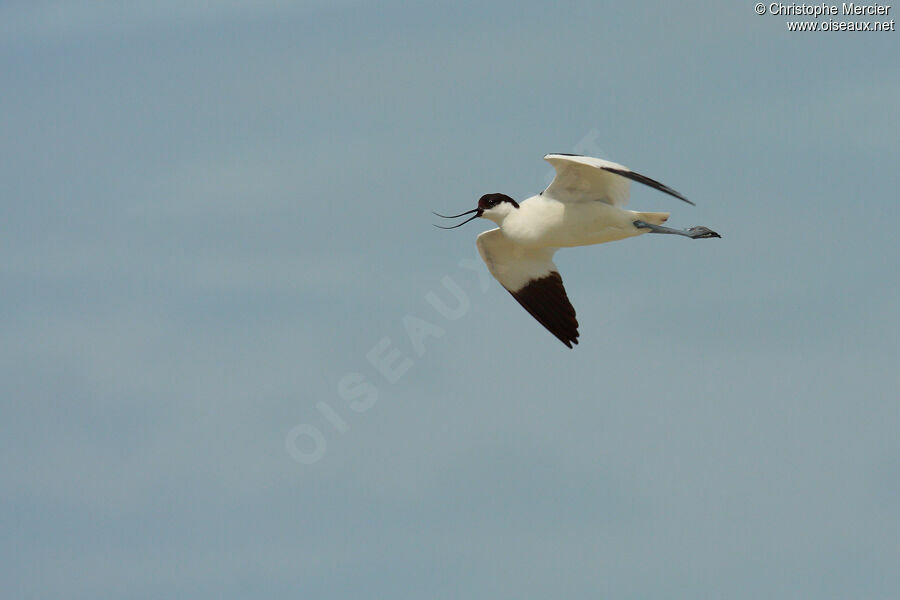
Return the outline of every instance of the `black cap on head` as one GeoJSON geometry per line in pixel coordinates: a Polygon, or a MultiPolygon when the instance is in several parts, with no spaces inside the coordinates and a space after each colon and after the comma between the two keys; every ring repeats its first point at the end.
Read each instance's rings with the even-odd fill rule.
{"type": "Polygon", "coordinates": [[[510,202],[515,208],[519,208],[519,204],[509,196],[499,193],[484,194],[479,200],[478,204],[478,208],[482,210],[488,210],[498,205],[503,202],[510,202]]]}

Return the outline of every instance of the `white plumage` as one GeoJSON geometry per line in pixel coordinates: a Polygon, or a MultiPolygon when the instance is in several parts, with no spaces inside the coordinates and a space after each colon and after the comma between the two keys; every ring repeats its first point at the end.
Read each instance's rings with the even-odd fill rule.
{"type": "Polygon", "coordinates": [[[499,227],[480,234],[476,243],[480,254],[491,273],[527,311],[568,347],[578,343],[578,324],[552,257],[559,248],[598,244],[637,236],[647,232],[676,234],[697,239],[721,236],[705,227],[695,227],[684,231],[661,226],[669,218],[669,213],[631,211],[625,208],[629,198],[630,180],[638,181],[692,204],[689,200],[671,188],[618,164],[597,158],[563,154],[549,154],[544,157],[556,170],[556,177],[544,191],[519,203],[504,194],[487,194],[481,198],[476,209],[457,216],[475,213],[472,218],[483,217],[495,222],[499,227]]]}

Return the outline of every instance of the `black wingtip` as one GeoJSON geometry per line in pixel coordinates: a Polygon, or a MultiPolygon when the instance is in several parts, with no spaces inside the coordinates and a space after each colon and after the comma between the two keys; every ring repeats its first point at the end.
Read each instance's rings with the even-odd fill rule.
{"type": "Polygon", "coordinates": [[[578,341],[578,323],[575,312],[567,296],[559,272],[552,271],[548,275],[532,280],[516,291],[508,290],[518,303],[547,330],[571,350],[578,341]]]}
{"type": "Polygon", "coordinates": [[[610,167],[602,167],[607,171],[646,185],[667,194],[677,198],[695,207],[697,205],[677,191],[654,179],[633,171],[625,169],[618,169],[610,167]]]}

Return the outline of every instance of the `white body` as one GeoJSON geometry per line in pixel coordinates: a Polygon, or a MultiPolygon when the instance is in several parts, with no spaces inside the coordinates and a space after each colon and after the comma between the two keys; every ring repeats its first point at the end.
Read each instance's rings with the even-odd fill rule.
{"type": "Polygon", "coordinates": [[[484,196],[502,196],[505,200],[482,209],[479,201],[479,215],[496,223],[499,227],[483,233],[477,237],[477,247],[490,272],[528,312],[569,347],[578,340],[577,321],[552,258],[558,248],[599,244],[641,235],[650,229],[635,227],[636,220],[660,226],[670,214],[637,212],[626,209],[630,180],[638,181],[689,202],[686,198],[664,185],[615,163],[590,157],[551,154],[543,157],[556,168],[556,176],[550,186],[540,194],[529,198],[519,204],[500,194],[484,196]]]}
{"type": "MultiPolygon", "coordinates": [[[[645,218],[646,213],[639,213],[600,201],[562,202],[547,194],[531,196],[521,203],[518,209],[506,203],[484,213],[483,217],[494,221],[509,240],[520,245],[559,248],[598,244],[640,235],[649,231],[636,228],[632,222],[645,218]]],[[[664,222],[668,215],[664,213],[653,213],[659,215],[654,221],[664,222]]]]}

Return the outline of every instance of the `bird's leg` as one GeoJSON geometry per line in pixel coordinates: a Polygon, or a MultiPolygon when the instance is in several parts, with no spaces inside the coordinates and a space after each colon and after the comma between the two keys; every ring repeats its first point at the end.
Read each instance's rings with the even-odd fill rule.
{"type": "Polygon", "coordinates": [[[703,226],[697,226],[684,230],[676,229],[648,223],[641,220],[637,220],[632,223],[637,229],[649,229],[651,233],[680,235],[694,239],[713,238],[721,238],[719,234],[703,226]]]}

